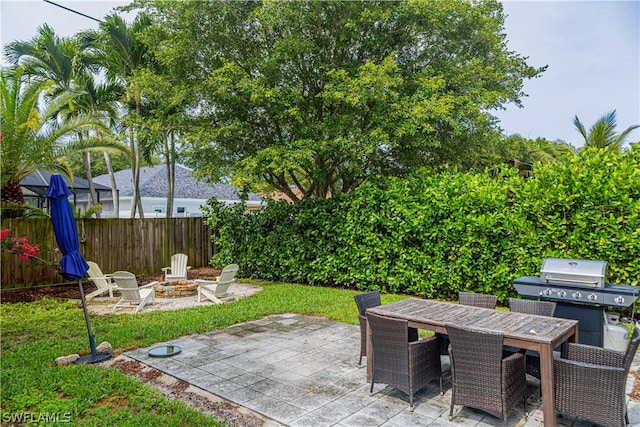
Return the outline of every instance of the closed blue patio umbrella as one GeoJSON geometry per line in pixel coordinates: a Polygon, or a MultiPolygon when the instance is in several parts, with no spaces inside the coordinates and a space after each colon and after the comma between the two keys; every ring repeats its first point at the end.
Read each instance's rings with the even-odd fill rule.
{"type": "Polygon", "coordinates": [[[60,262],[62,268],[60,273],[67,280],[77,280],[79,287],[86,325],[88,332],[91,351],[91,355],[81,357],[76,363],[97,363],[111,358],[109,353],[96,353],[95,339],[92,333],[81,280],[87,273],[89,266],[79,252],[79,243],[77,225],[69,202],[67,198],[72,194],[59,174],[55,174],[51,176],[47,197],[50,201],[50,209],[51,219],[57,244],[63,256],[60,262]]]}

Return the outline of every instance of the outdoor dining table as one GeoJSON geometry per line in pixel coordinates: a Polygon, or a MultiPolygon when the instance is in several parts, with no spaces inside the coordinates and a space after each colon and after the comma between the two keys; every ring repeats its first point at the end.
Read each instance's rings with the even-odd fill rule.
{"type": "MultiPolygon", "coordinates": [[[[490,309],[415,298],[411,298],[367,309],[367,311],[380,316],[407,320],[410,327],[446,334],[446,324],[452,324],[503,333],[505,345],[540,352],[542,404],[545,427],[556,427],[555,397],[553,363],[553,350],[565,341],[578,342],[578,321],[574,320],[490,309]]],[[[367,364],[366,377],[368,383],[371,379],[372,363],[370,357],[373,353],[371,337],[367,335],[367,364]]]]}

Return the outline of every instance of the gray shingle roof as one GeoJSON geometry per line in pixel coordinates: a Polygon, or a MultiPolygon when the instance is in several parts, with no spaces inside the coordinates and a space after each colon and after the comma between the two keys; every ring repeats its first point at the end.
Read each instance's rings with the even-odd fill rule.
{"type": "MultiPolygon", "coordinates": [[[[43,169],[39,169],[29,175],[21,181],[20,185],[30,190],[36,194],[43,196],[47,194],[52,173],[43,169]]],[[[77,194],[85,194],[89,193],[88,180],[77,177],[74,177],[74,181],[72,186],[67,176],[61,175],[63,180],[67,185],[72,193],[77,194]]],[[[94,186],[96,191],[103,193],[110,193],[111,191],[110,186],[99,185],[94,179],[94,186]]]]}
{"type": "MultiPolygon", "coordinates": [[[[208,199],[215,198],[219,200],[239,200],[239,190],[235,187],[226,184],[218,183],[211,185],[198,181],[189,175],[189,169],[176,164],[175,171],[175,191],[174,198],[181,199],[208,199]]],[[[140,173],[140,189],[141,197],[167,197],[167,176],[165,164],[149,167],[142,167],[140,173]]],[[[116,183],[121,197],[131,197],[133,193],[133,179],[131,169],[115,172],[116,183]]],[[[105,174],[94,178],[95,183],[110,186],[109,174],[105,174]]],[[[249,201],[261,201],[260,197],[250,192],[249,201]]]]}

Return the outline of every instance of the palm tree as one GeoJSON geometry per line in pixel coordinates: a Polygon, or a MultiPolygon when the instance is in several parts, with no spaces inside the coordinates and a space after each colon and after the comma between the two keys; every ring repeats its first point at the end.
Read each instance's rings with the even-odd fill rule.
{"type": "MultiPolygon", "coordinates": [[[[85,73],[79,80],[79,84],[83,89],[84,95],[77,101],[82,111],[89,111],[101,118],[107,123],[111,129],[118,128],[116,124],[119,118],[118,113],[118,101],[122,95],[123,89],[121,85],[112,82],[102,83],[97,83],[91,73],[85,73]]],[[[118,191],[109,151],[103,151],[106,166],[110,179],[112,194],[115,195],[118,191]]],[[[93,186],[92,177],[92,171],[89,152],[84,153],[83,161],[86,177],[91,187],[93,186]]],[[[119,198],[114,196],[113,199],[114,214],[117,218],[119,214],[119,198]]],[[[130,154],[130,150],[123,144],[121,147],[121,152],[130,154]]]]}
{"type": "MultiPolygon", "coordinates": [[[[60,112],[71,118],[79,112],[90,114],[100,119],[112,129],[117,127],[116,124],[119,118],[117,105],[122,93],[122,86],[112,83],[97,83],[91,73],[85,72],[76,78],[75,86],[79,94],[74,105],[60,112]]],[[[93,183],[91,160],[91,152],[88,150],[83,153],[83,165],[91,196],[93,205],[98,203],[93,183]]],[[[110,176],[112,194],[117,194],[117,187],[113,170],[111,163],[110,154],[114,150],[105,150],[103,153],[108,172],[110,176]]],[[[114,211],[117,218],[119,210],[119,204],[118,197],[113,197],[114,211]]],[[[123,144],[118,144],[120,152],[130,154],[129,148],[123,144]]],[[[110,138],[111,133],[104,135],[98,130],[98,137],[110,138]]],[[[86,136],[79,132],[77,139],[81,140],[86,136]]]]}
{"type": "MultiPolygon", "coordinates": [[[[70,92],[59,92],[57,96],[42,105],[43,95],[47,93],[55,86],[51,80],[26,78],[24,66],[19,66],[11,70],[0,70],[1,130],[1,153],[0,166],[2,171],[1,180],[1,200],[3,205],[24,205],[24,200],[20,186],[22,180],[37,169],[43,168],[60,171],[72,177],[71,169],[62,159],[64,155],[89,149],[103,149],[114,148],[117,144],[112,141],[94,137],[90,137],[82,141],[68,141],[76,132],[103,130],[108,130],[102,121],[85,114],[79,114],[74,117],[64,121],[59,120],[58,114],[61,109],[76,98],[77,94],[70,92]]],[[[2,213],[6,216],[19,216],[20,211],[2,213]]]]}
{"type": "Polygon", "coordinates": [[[585,141],[585,147],[593,147],[608,150],[620,150],[629,134],[634,130],[640,126],[634,125],[629,127],[619,134],[616,134],[616,128],[617,124],[616,117],[616,111],[614,110],[602,116],[594,123],[588,132],[577,116],[574,117],[573,122],[577,130],[583,137],[585,141]]]}
{"type": "Polygon", "coordinates": [[[151,25],[151,19],[145,14],[138,15],[132,24],[128,25],[124,19],[116,14],[105,16],[99,32],[90,31],[82,34],[84,45],[93,49],[94,57],[99,64],[105,69],[107,79],[112,82],[117,82],[125,86],[125,105],[131,105],[129,132],[132,172],[133,170],[133,201],[131,213],[131,217],[135,217],[136,209],[140,212],[140,217],[144,217],[139,191],[140,157],[139,136],[142,107],[142,93],[135,81],[136,72],[144,65],[148,63],[148,47],[137,38],[136,34],[151,25]]]}
{"type": "MultiPolygon", "coordinates": [[[[62,105],[60,113],[62,118],[67,119],[73,118],[80,114],[89,114],[112,122],[116,116],[115,99],[111,96],[104,102],[97,99],[98,95],[106,96],[104,87],[113,90],[117,89],[108,85],[101,88],[96,85],[91,73],[92,65],[89,57],[83,55],[77,40],[58,37],[52,28],[45,24],[38,28],[38,35],[29,41],[16,41],[8,44],[5,50],[7,58],[15,64],[23,64],[25,68],[25,73],[41,79],[47,79],[53,82],[52,91],[46,95],[52,98],[63,92],[72,92],[77,94],[73,101],[62,105]]],[[[90,196],[93,205],[99,203],[93,185],[89,150],[83,152],[85,174],[89,183],[90,196]]],[[[75,135],[80,142],[90,136],[79,132],[75,135]]],[[[102,133],[98,136],[106,138],[110,136],[110,132],[102,133]]],[[[120,150],[126,152],[126,147],[121,145],[120,150]]],[[[114,194],[118,189],[112,188],[114,194]]]]}

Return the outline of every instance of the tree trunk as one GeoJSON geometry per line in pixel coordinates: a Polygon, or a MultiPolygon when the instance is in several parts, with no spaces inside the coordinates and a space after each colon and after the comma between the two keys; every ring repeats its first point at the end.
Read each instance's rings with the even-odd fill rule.
{"type": "Polygon", "coordinates": [[[172,217],[173,209],[173,203],[175,188],[175,158],[172,154],[174,153],[174,144],[173,133],[171,132],[166,135],[164,142],[164,147],[165,161],[167,172],[167,191],[166,214],[167,218],[172,217]]]}
{"type": "Polygon", "coordinates": [[[119,218],[119,196],[113,168],[111,163],[110,156],[107,152],[104,152],[105,163],[107,168],[110,179],[112,195],[114,214],[114,218],[119,218]]]}
{"type": "Polygon", "coordinates": [[[138,98],[138,94],[136,94],[136,110],[135,133],[136,138],[132,138],[131,142],[132,154],[134,159],[133,172],[133,180],[134,188],[132,204],[132,218],[136,217],[135,216],[136,207],[139,211],[139,216],[142,220],[144,217],[144,210],[142,204],[139,188],[140,174],[140,156],[139,145],[136,140],[137,138],[139,126],[139,120],[141,116],[141,106],[138,98]]]}
{"type": "MultiPolygon", "coordinates": [[[[173,204],[175,181],[175,163],[174,158],[171,154],[171,146],[173,142],[172,135],[173,134],[169,133],[164,138],[164,150],[165,163],[167,171],[167,194],[166,213],[164,222],[165,226],[165,235],[171,235],[172,221],[171,221],[173,210],[173,204]]],[[[169,257],[172,253],[165,253],[165,257],[169,257]]],[[[169,250],[169,244],[165,247],[169,250]]]]}
{"type": "Polygon", "coordinates": [[[131,203],[131,212],[130,217],[135,219],[137,210],[140,209],[140,218],[145,217],[140,203],[138,203],[140,198],[139,191],[139,177],[140,173],[139,160],[139,154],[135,140],[136,134],[135,129],[130,129],[131,164],[133,187],[133,191],[131,203]]]}
{"type": "MultiPolygon", "coordinates": [[[[91,161],[89,152],[83,152],[83,163],[88,184],[90,196],[91,206],[95,206],[99,203],[97,197],[94,184],[92,180],[91,161]]],[[[95,212],[96,218],[100,218],[100,212],[95,212]]],[[[80,140],[82,137],[80,134],[80,140]]]]}

